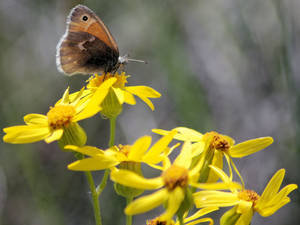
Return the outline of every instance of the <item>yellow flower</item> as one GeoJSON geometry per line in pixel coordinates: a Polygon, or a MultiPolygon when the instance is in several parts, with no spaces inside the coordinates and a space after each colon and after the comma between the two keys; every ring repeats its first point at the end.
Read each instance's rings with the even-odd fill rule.
{"type": "Polygon", "coordinates": [[[145,136],[140,138],[132,145],[124,145],[114,146],[104,151],[95,147],[89,146],[80,147],[76,146],[66,146],[66,148],[80,153],[91,157],[80,160],[78,160],[68,165],[68,169],[72,170],[81,171],[91,171],[107,169],[117,165],[123,162],[131,162],[146,163],[156,168],[161,168],[155,164],[157,164],[165,159],[166,155],[174,148],[168,148],[169,143],[172,141],[173,137],[176,133],[176,130],[168,134],[160,139],[150,148],[151,142],[151,136],[145,136]]]}
{"type": "Polygon", "coordinates": [[[122,105],[125,103],[135,105],[136,103],[134,96],[135,95],[143,101],[154,111],[154,106],[149,98],[158,98],[161,96],[158,92],[151,88],[147,86],[126,86],[127,82],[128,74],[127,77],[123,71],[121,74],[117,73],[114,74],[108,73],[100,76],[96,74],[89,79],[87,87],[91,94],[87,98],[93,96],[95,92],[102,84],[106,80],[114,78],[118,80],[111,86],[111,87],[105,99],[101,104],[102,109],[101,113],[108,118],[113,118],[117,116],[122,110],[122,105]]]}
{"type": "MultiPolygon", "coordinates": [[[[228,163],[228,165],[230,172],[230,177],[232,177],[232,166],[240,178],[243,184],[244,183],[240,174],[238,170],[232,160],[232,158],[241,158],[249,155],[259,151],[265,148],[274,142],[272,137],[262,137],[245,141],[241,143],[235,145],[235,141],[231,137],[214,132],[214,131],[206,133],[204,135],[192,129],[184,127],[178,127],[174,129],[178,131],[178,132],[174,138],[181,141],[189,141],[193,142],[193,149],[192,153],[195,158],[200,158],[201,156],[205,158],[205,162],[203,168],[201,168],[199,182],[213,182],[217,181],[218,177],[214,172],[210,170],[209,165],[213,165],[222,169],[223,167],[223,155],[228,163]]],[[[153,129],[152,131],[158,134],[165,135],[169,133],[169,131],[158,129],[153,129]]]]}
{"type": "MultiPolygon", "coordinates": [[[[218,207],[207,207],[209,208],[204,208],[199,210],[192,215],[192,216],[185,218],[184,217],[183,223],[186,225],[196,225],[196,224],[209,222],[209,225],[213,225],[214,223],[214,222],[211,218],[207,217],[208,218],[203,218],[199,219],[199,217],[201,217],[211,212],[215,211],[219,209],[218,207]]],[[[170,221],[166,221],[162,219],[159,217],[156,218],[151,220],[148,220],[146,224],[147,225],[165,225],[169,223],[169,225],[179,225],[179,221],[176,221],[176,222],[172,220],[170,221]]]]}
{"type": "MultiPolygon", "coordinates": [[[[200,208],[205,207],[223,207],[236,206],[228,211],[222,216],[221,221],[221,225],[246,225],[250,224],[254,212],[258,212],[262,216],[266,217],[272,215],[280,208],[289,202],[290,202],[290,198],[286,196],[291,192],[297,188],[297,184],[290,184],[286,186],[279,191],[281,185],[284,177],[285,171],[284,169],[280,169],[273,176],[266,187],[262,195],[260,196],[253,190],[242,189],[232,188],[231,192],[217,191],[201,191],[194,193],[195,203],[196,207],[200,208]]],[[[222,171],[215,167],[211,167],[221,178],[225,182],[229,182],[230,178],[222,171]]]]}
{"type": "Polygon", "coordinates": [[[113,170],[111,173],[111,179],[114,181],[126,186],[137,188],[145,190],[158,189],[155,193],[142,197],[134,201],[127,206],[125,210],[126,214],[130,215],[142,213],[150,210],[162,204],[167,203],[167,208],[165,213],[159,218],[170,222],[174,214],[183,214],[192,207],[193,201],[189,186],[200,188],[226,189],[232,186],[236,187],[236,183],[199,184],[195,182],[195,178],[198,177],[198,174],[200,163],[190,170],[192,159],[191,155],[192,147],[191,142],[185,142],[180,153],[172,165],[169,160],[165,160],[161,176],[154,178],[147,179],[127,170],[113,170]]]}
{"type": "MultiPolygon", "coordinates": [[[[95,104],[95,99],[90,99],[90,101],[82,101],[82,98],[84,91],[83,89],[75,95],[69,95],[69,87],[65,92],[61,100],[56,103],[54,107],[50,107],[50,109],[46,115],[38,114],[29,114],[24,117],[25,125],[14,126],[5,128],[2,130],[7,134],[2,138],[6,142],[16,144],[37,142],[43,140],[48,143],[61,139],[63,135],[75,140],[70,140],[69,145],[70,143],[77,144],[85,144],[86,140],[86,136],[84,130],[79,126],[77,122],[90,117],[99,112],[101,108],[95,104]]],[[[111,80],[101,87],[102,99],[103,97],[108,92],[108,88],[117,80],[111,80]]],[[[97,101],[99,101],[98,97],[97,101]]]]}

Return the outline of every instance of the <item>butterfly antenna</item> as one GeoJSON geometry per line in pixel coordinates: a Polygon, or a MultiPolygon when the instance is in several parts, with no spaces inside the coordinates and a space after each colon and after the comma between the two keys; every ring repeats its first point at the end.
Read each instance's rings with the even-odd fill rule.
{"type": "Polygon", "coordinates": [[[148,62],[147,61],[135,59],[127,58],[128,61],[136,62],[145,63],[143,64],[148,64],[148,62]]]}

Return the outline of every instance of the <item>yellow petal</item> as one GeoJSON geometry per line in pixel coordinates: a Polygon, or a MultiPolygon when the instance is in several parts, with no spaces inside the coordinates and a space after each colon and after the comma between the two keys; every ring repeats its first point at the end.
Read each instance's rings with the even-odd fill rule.
{"type": "MultiPolygon", "coordinates": [[[[209,222],[209,225],[213,225],[214,223],[213,219],[209,218],[201,218],[203,219],[199,219],[189,223],[185,223],[185,225],[197,225],[201,223],[209,222]]],[[[175,224],[177,225],[177,223],[175,224]]]]}
{"type": "Polygon", "coordinates": [[[24,117],[24,119],[25,123],[29,125],[38,125],[47,126],[48,122],[47,120],[47,116],[40,114],[29,114],[24,117]]]}
{"type": "Polygon", "coordinates": [[[212,165],[209,166],[215,174],[217,174],[218,177],[221,178],[224,183],[230,183],[231,181],[231,180],[224,171],[220,168],[216,167],[212,165]]]}
{"type": "Polygon", "coordinates": [[[130,87],[125,87],[126,90],[131,93],[137,96],[147,104],[151,109],[152,110],[154,110],[154,107],[152,103],[148,98],[159,98],[161,96],[158,92],[151,88],[146,86],[132,86],[130,87]]]}
{"type": "Polygon", "coordinates": [[[238,204],[236,209],[237,213],[242,214],[246,213],[250,210],[252,210],[253,202],[248,201],[240,200],[239,204],[238,204]]]}
{"type": "Polygon", "coordinates": [[[184,168],[189,169],[190,166],[192,161],[192,146],[190,142],[188,141],[187,140],[184,144],[180,153],[176,158],[174,162],[174,164],[178,165],[179,166],[184,168]]]}
{"type": "MultiPolygon", "coordinates": [[[[215,167],[213,168],[218,168],[222,170],[223,166],[223,153],[219,151],[215,151],[214,154],[212,161],[212,163],[211,165],[215,167]]],[[[217,172],[210,170],[209,173],[208,178],[206,182],[209,183],[218,181],[219,177],[217,172]]],[[[226,173],[225,175],[227,176],[226,173]]]]}
{"type": "Polygon", "coordinates": [[[285,174],[285,170],[284,169],[280,169],[275,173],[269,182],[259,200],[257,203],[257,207],[262,207],[275,196],[279,189],[283,180],[285,174]]]}
{"type": "Polygon", "coordinates": [[[45,142],[47,143],[51,143],[51,142],[59,140],[62,136],[64,131],[63,129],[57,129],[53,131],[52,132],[52,133],[49,137],[45,138],[45,142]]]}
{"type": "Polygon", "coordinates": [[[20,126],[16,126],[5,128],[2,130],[7,134],[3,137],[3,141],[6,142],[15,144],[30,143],[40,141],[44,139],[50,135],[51,134],[49,129],[48,126],[44,126],[28,125],[24,125],[20,126]]]}
{"type": "Polygon", "coordinates": [[[101,110],[100,106],[99,106],[103,101],[105,97],[106,97],[111,86],[115,83],[117,79],[112,77],[113,78],[110,78],[104,82],[98,87],[96,91],[93,95],[85,108],[75,117],[73,122],[75,122],[92,116],[101,110]]]}
{"type": "Polygon", "coordinates": [[[152,88],[147,86],[128,86],[130,87],[126,87],[126,90],[133,94],[138,95],[138,94],[142,96],[144,96],[148,98],[157,98],[161,97],[161,94],[152,88]]]}
{"type": "Polygon", "coordinates": [[[125,213],[128,215],[132,215],[136,214],[143,213],[152,209],[160,205],[167,200],[168,196],[168,192],[166,189],[162,189],[158,191],[157,191],[152,194],[139,198],[128,205],[125,209],[125,213]]]}
{"type": "Polygon", "coordinates": [[[124,96],[125,100],[124,98],[125,103],[132,105],[135,105],[136,103],[136,101],[134,97],[130,92],[124,91],[124,96]]]}
{"type": "Polygon", "coordinates": [[[227,160],[227,156],[230,160],[229,167],[230,168],[232,167],[230,166],[231,164],[234,169],[236,173],[240,179],[241,182],[243,187],[245,187],[245,184],[243,179],[239,171],[238,170],[238,169],[235,165],[231,158],[229,158],[227,154],[226,157],[227,160]]]}
{"type": "Polygon", "coordinates": [[[123,89],[117,88],[112,87],[112,89],[114,92],[118,100],[121,105],[123,104],[125,100],[124,93],[126,91],[121,90],[123,89]]]}
{"type": "Polygon", "coordinates": [[[70,103],[69,96],[69,86],[65,91],[61,100],[62,104],[69,104],[70,103]]]}
{"type": "Polygon", "coordinates": [[[263,216],[269,216],[276,212],[277,210],[289,202],[290,200],[287,196],[289,193],[298,188],[296,184],[291,184],[286,186],[280,191],[280,192],[273,197],[270,201],[266,202],[263,204],[262,205],[260,201],[256,206],[256,210],[263,216]]]}
{"type": "Polygon", "coordinates": [[[130,147],[130,150],[128,156],[128,160],[135,161],[141,161],[145,153],[148,149],[150,147],[152,138],[149,136],[145,136],[140,138],[130,147]]]}
{"type": "Polygon", "coordinates": [[[202,139],[203,135],[199,132],[195,130],[189,128],[183,127],[176,127],[178,128],[174,128],[178,131],[178,134],[180,134],[188,140],[192,142],[197,142],[202,141],[202,139]]]}
{"type": "Polygon", "coordinates": [[[279,204],[277,203],[281,202],[285,197],[288,197],[286,196],[290,194],[289,193],[293,191],[299,187],[295,184],[290,184],[286,186],[279,191],[280,192],[276,194],[270,201],[271,202],[266,205],[272,204],[271,205],[279,204]]]}
{"type": "Polygon", "coordinates": [[[149,189],[156,189],[164,185],[161,177],[148,179],[142,177],[131,171],[125,170],[119,170],[117,171],[112,171],[111,174],[111,178],[112,180],[125,186],[133,187],[139,189],[144,189],[142,190],[149,189]]]}
{"type": "Polygon", "coordinates": [[[225,158],[226,159],[229,170],[229,179],[232,180],[233,178],[232,166],[230,165],[232,165],[232,161],[230,156],[228,154],[224,154],[225,158]]]}
{"type": "Polygon", "coordinates": [[[234,189],[238,189],[238,190],[242,189],[242,187],[239,183],[233,182],[225,183],[221,182],[215,183],[200,183],[190,182],[190,185],[194,187],[201,188],[199,189],[213,190],[217,190],[234,189]]]}
{"type": "MultiPolygon", "coordinates": [[[[199,142],[195,142],[197,143],[192,144],[192,153],[193,157],[199,156],[204,150],[205,146],[205,142],[201,141],[199,142]]],[[[173,138],[176,139],[176,136],[173,138]]]]}
{"type": "Polygon", "coordinates": [[[181,205],[181,204],[184,199],[184,192],[182,188],[180,187],[176,187],[173,191],[169,191],[168,195],[168,202],[166,212],[162,215],[159,217],[163,220],[170,221],[174,215],[178,210],[181,205]]]}
{"type": "Polygon", "coordinates": [[[143,161],[155,164],[159,163],[161,159],[161,157],[158,157],[167,147],[172,140],[177,131],[174,130],[167,135],[159,139],[149,150],[145,155],[143,158],[143,161]]]}
{"type": "Polygon", "coordinates": [[[275,205],[273,205],[269,207],[264,208],[260,210],[257,210],[260,215],[264,217],[267,217],[272,215],[278,210],[282,207],[290,202],[290,198],[286,197],[282,200],[282,201],[275,205]]]}
{"type": "Polygon", "coordinates": [[[104,151],[95,147],[91,146],[86,146],[80,147],[73,145],[69,145],[65,146],[65,149],[67,149],[75,151],[81,153],[85,155],[91,156],[91,157],[104,154],[104,151]]]}
{"type": "Polygon", "coordinates": [[[247,212],[242,214],[237,221],[235,225],[250,225],[253,215],[253,210],[248,210],[247,212]]]}
{"type": "Polygon", "coordinates": [[[102,108],[100,106],[96,105],[89,105],[85,107],[82,111],[75,115],[72,121],[75,122],[91,117],[98,113],[102,108]]]}
{"type": "MultiPolygon", "coordinates": [[[[178,132],[174,137],[174,139],[182,141],[184,141],[188,140],[192,142],[197,142],[202,140],[202,134],[192,129],[183,127],[178,127],[173,129],[174,130],[177,130],[178,132]]],[[[165,135],[169,134],[172,130],[170,131],[165,130],[161,129],[152,129],[152,132],[157,134],[164,135],[165,135]]]]}
{"type": "Polygon", "coordinates": [[[244,157],[259,151],[262,150],[274,142],[272,137],[260,137],[262,138],[258,138],[246,141],[238,144],[230,148],[229,153],[230,156],[235,158],[239,158],[244,157]]]}
{"type": "Polygon", "coordinates": [[[215,191],[200,191],[193,194],[196,207],[198,208],[211,207],[226,207],[236,205],[239,203],[239,198],[234,194],[229,192],[215,191]]]}
{"type": "Polygon", "coordinates": [[[199,210],[191,216],[185,219],[184,218],[184,223],[188,222],[192,220],[196,219],[209,213],[215,211],[219,209],[218,207],[206,207],[208,208],[204,208],[199,210]]]}
{"type": "Polygon", "coordinates": [[[120,163],[113,159],[115,158],[111,158],[104,155],[99,155],[92,158],[88,158],[81,160],[76,161],[68,165],[68,169],[70,170],[81,171],[92,171],[101,170],[105,169],[110,168],[120,163]]]}

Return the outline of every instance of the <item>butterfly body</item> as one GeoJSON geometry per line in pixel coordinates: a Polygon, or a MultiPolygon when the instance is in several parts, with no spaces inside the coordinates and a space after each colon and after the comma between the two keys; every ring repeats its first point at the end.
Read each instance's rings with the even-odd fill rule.
{"type": "Polygon", "coordinates": [[[116,71],[121,64],[125,64],[127,61],[120,57],[118,47],[114,39],[108,29],[97,15],[87,7],[82,5],[78,5],[71,10],[67,20],[67,29],[57,46],[57,50],[56,61],[58,69],[68,75],[72,75],[80,73],[83,74],[87,74],[116,71]]]}

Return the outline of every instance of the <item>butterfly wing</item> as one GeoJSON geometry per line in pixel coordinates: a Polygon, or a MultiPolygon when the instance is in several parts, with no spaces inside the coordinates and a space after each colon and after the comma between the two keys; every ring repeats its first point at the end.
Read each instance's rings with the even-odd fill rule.
{"type": "Polygon", "coordinates": [[[57,66],[60,71],[70,75],[76,74],[77,73],[88,74],[100,72],[109,72],[117,68],[119,53],[117,45],[114,39],[108,29],[96,14],[84,5],[79,5],[72,9],[69,16],[68,16],[66,32],[60,41],[57,47],[57,54],[56,58],[57,66]]]}

